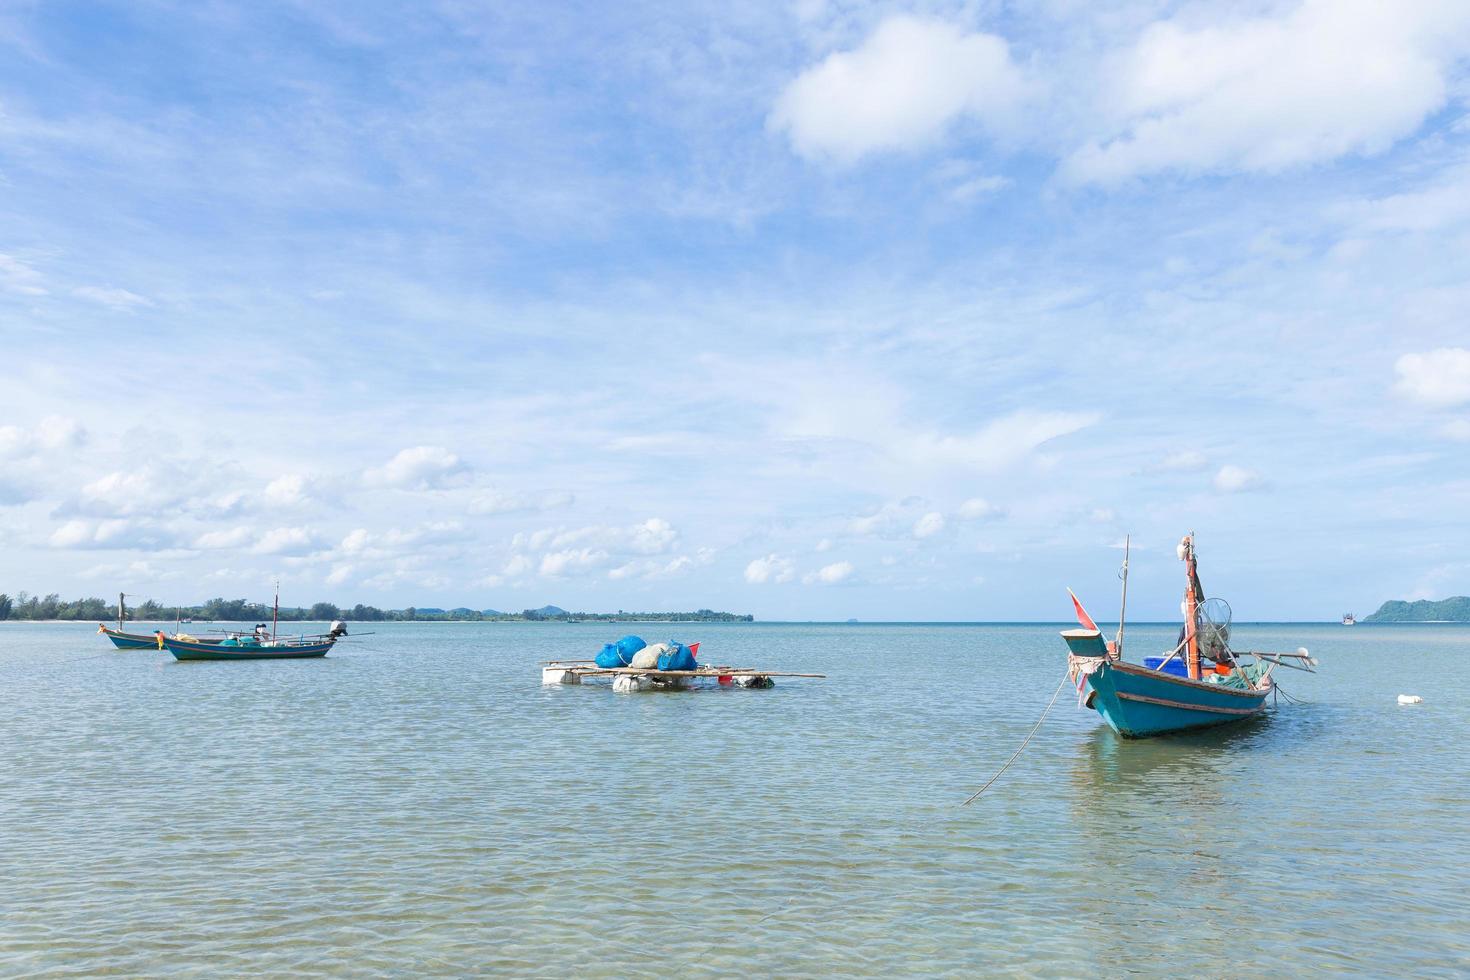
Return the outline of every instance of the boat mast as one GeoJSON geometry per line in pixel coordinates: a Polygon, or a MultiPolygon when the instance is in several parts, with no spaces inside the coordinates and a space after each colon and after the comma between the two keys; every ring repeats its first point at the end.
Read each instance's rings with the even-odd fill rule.
{"type": "Polygon", "coordinates": [[[272,633],[271,638],[275,641],[277,632],[279,609],[279,581],[277,580],[275,587],[275,596],[273,612],[272,633]]]}
{"type": "Polygon", "coordinates": [[[1198,636],[1198,584],[1193,535],[1192,531],[1181,543],[1187,574],[1187,586],[1184,603],[1185,625],[1188,646],[1187,663],[1189,679],[1197,680],[1201,678],[1198,636]]]}
{"type": "Polygon", "coordinates": [[[1125,534],[1125,556],[1121,571],[1122,585],[1122,592],[1119,624],[1114,643],[1113,659],[1122,660],[1124,631],[1126,619],[1126,603],[1129,565],[1130,543],[1131,536],[1125,534]]]}
{"type": "Polygon", "coordinates": [[[119,632],[124,631],[125,612],[124,593],[120,592],[118,606],[118,628],[119,632]]]}

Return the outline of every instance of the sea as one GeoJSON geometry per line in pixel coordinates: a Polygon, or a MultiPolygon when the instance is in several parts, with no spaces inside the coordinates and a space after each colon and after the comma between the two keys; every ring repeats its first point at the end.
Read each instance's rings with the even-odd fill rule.
{"type": "MultiPolygon", "coordinates": [[[[1013,766],[970,806],[961,803],[1009,760],[1036,724],[1065,674],[1061,624],[353,623],[352,635],[323,660],[178,664],[167,653],[115,651],[90,623],[0,624],[0,976],[488,975],[568,977],[773,976],[1465,976],[1470,973],[1470,701],[1465,677],[1470,627],[1447,625],[1236,624],[1236,648],[1313,652],[1319,673],[1278,672],[1284,696],[1265,716],[1223,729],[1137,741],[1121,740],[1065,686],[1013,766]],[[825,679],[778,679],[775,688],[615,694],[608,685],[541,686],[543,660],[587,657],[625,632],[701,645],[702,662],[825,674],[825,679]]],[[[1124,652],[1132,661],[1173,647],[1175,625],[1129,625],[1124,652]]]]}

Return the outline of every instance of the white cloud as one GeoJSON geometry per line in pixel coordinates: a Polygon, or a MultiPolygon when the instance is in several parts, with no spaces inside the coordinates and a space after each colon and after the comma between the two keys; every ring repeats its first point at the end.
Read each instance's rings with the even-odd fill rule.
{"type": "Polygon", "coordinates": [[[1159,471],[1191,472],[1205,469],[1208,465],[1208,459],[1202,452],[1187,450],[1174,453],[1166,457],[1152,468],[1159,471]]]}
{"type": "Polygon", "coordinates": [[[251,542],[253,535],[249,529],[244,527],[233,528],[207,532],[198,536],[193,543],[193,547],[206,550],[242,548],[251,542]]]}
{"type": "Polygon", "coordinates": [[[55,415],[44,417],[32,430],[14,425],[0,426],[0,459],[25,457],[43,451],[57,451],[80,448],[87,440],[87,431],[74,419],[55,415]]]}
{"type": "Polygon", "coordinates": [[[78,447],[85,443],[87,436],[85,429],[74,419],[54,415],[43,418],[37,426],[34,437],[37,444],[43,449],[50,450],[69,449],[78,447]]]}
{"type": "Polygon", "coordinates": [[[87,286],[74,289],[72,294],[119,311],[129,311],[142,307],[153,306],[152,300],[124,289],[87,286]]]}
{"type": "Polygon", "coordinates": [[[281,527],[265,532],[250,550],[255,554],[288,556],[305,554],[315,549],[319,536],[312,530],[305,527],[281,527]]]}
{"type": "Polygon", "coordinates": [[[300,475],[286,474],[273,479],[266,487],[262,496],[268,504],[276,506],[295,506],[310,502],[311,496],[308,479],[300,475]]]}
{"type": "Polygon", "coordinates": [[[957,120],[968,117],[995,123],[1012,111],[1024,95],[1024,83],[1003,38],[986,33],[968,33],[944,21],[901,15],[885,19],[861,46],[851,51],[833,53],[795,78],[778,96],[767,126],[788,136],[795,151],[804,157],[850,164],[873,152],[914,150],[936,143],[957,120]]]}
{"type": "Polygon", "coordinates": [[[594,548],[580,548],[547,553],[542,557],[539,567],[540,575],[553,578],[584,573],[607,564],[610,558],[608,552],[594,548]]]}
{"type": "Polygon", "coordinates": [[[1232,464],[1226,464],[1219,469],[1214,478],[1213,483],[1216,490],[1223,493],[1232,493],[1243,492],[1260,488],[1264,483],[1263,479],[1258,472],[1232,464]]]}
{"type": "Polygon", "coordinates": [[[70,549],[153,549],[172,544],[173,535],[151,522],[121,518],[97,520],[71,519],[55,529],[48,539],[53,548],[70,549]]]}
{"type": "Polygon", "coordinates": [[[1282,16],[1232,17],[1215,24],[1201,23],[1197,10],[1148,26],[1135,45],[1115,60],[1102,94],[1118,116],[1107,136],[1076,151],[1064,165],[1063,174],[1077,181],[1111,182],[1135,175],[1174,170],[1189,172],[1271,171],[1333,159],[1348,153],[1376,154],[1412,132],[1448,98],[1448,76],[1455,61],[1467,52],[1465,28],[1470,22],[1470,7],[1458,0],[1387,3],[1377,0],[1306,0],[1282,16]]]}
{"type": "Polygon", "coordinates": [[[943,530],[945,526],[945,520],[942,514],[938,512],[930,512],[923,515],[913,526],[913,536],[920,539],[929,538],[943,530]]]}
{"type": "Polygon", "coordinates": [[[995,469],[1015,463],[1045,443],[1096,424],[1100,417],[1097,413],[1020,410],[991,422],[977,432],[967,436],[942,436],[930,434],[915,436],[906,449],[906,454],[916,463],[943,462],[983,469],[995,469]]]}
{"type": "Polygon", "coordinates": [[[968,499],[962,503],[958,509],[958,516],[964,520],[981,520],[999,516],[1001,512],[999,508],[985,499],[977,497],[968,499]]]}
{"type": "Polygon", "coordinates": [[[814,550],[819,553],[824,553],[830,551],[834,546],[834,542],[828,538],[822,538],[815,546],[814,550]]]}
{"type": "Polygon", "coordinates": [[[572,494],[565,492],[550,492],[539,494],[522,494],[491,490],[473,498],[467,508],[469,513],[479,515],[493,515],[550,510],[569,506],[576,500],[572,494]]]}
{"type": "Polygon", "coordinates": [[[444,447],[432,446],[418,446],[402,450],[383,466],[367,470],[363,475],[367,485],[419,490],[440,488],[460,481],[468,474],[469,468],[459,457],[444,447]]]}
{"type": "Polygon", "coordinates": [[[804,576],[803,582],[807,584],[816,584],[831,585],[840,583],[850,578],[855,569],[851,562],[842,561],[827,565],[816,571],[804,576]]]}
{"type": "Polygon", "coordinates": [[[751,584],[782,583],[789,582],[795,576],[792,561],[773,553],[763,558],[752,560],[747,566],[744,572],[745,581],[751,584]]]}
{"type": "Polygon", "coordinates": [[[1470,402],[1470,349],[1458,348],[1444,348],[1422,353],[1403,354],[1394,365],[1398,380],[1395,387],[1400,394],[1432,407],[1453,407],[1470,402]]]}
{"type": "Polygon", "coordinates": [[[10,292],[30,296],[46,295],[47,291],[41,284],[43,276],[26,262],[12,255],[0,253],[0,287],[10,292]]]}

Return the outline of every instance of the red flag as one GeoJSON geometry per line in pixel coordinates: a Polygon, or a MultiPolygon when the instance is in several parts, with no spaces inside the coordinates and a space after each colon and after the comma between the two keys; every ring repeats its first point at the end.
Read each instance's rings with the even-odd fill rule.
{"type": "Polygon", "coordinates": [[[1088,629],[1097,631],[1098,627],[1092,619],[1087,613],[1080,602],[1072,591],[1068,589],[1069,595],[1072,599],[1079,624],[1088,629]]]}
{"type": "Polygon", "coordinates": [[[697,657],[700,644],[701,643],[697,642],[688,646],[689,650],[691,655],[697,657]]]}

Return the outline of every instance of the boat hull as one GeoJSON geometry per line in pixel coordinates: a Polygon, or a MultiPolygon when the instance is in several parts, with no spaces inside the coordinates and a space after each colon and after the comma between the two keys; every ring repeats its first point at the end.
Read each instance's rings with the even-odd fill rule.
{"type": "Polygon", "coordinates": [[[116,630],[104,628],[100,631],[109,638],[116,648],[128,650],[135,649],[158,650],[158,639],[153,635],[131,634],[116,630]]]}
{"type": "Polygon", "coordinates": [[[1123,737],[1138,738],[1238,722],[1257,715],[1264,710],[1269,688],[1249,690],[1182,678],[1133,664],[1109,660],[1087,676],[1087,702],[1123,737]]]}
{"type": "Polygon", "coordinates": [[[163,642],[165,648],[180,661],[219,661],[300,659],[324,657],[333,645],[332,641],[274,647],[226,647],[222,645],[184,642],[165,638],[163,642]]]}

